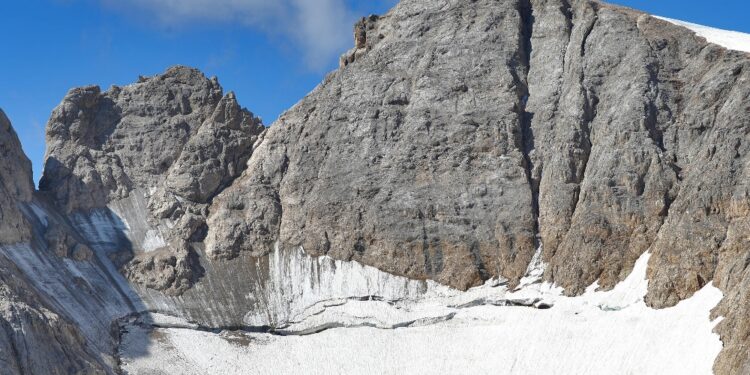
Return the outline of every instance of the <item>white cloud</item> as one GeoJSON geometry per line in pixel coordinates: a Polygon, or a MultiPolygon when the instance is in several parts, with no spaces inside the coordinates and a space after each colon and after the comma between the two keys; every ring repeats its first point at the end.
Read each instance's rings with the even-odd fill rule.
{"type": "Polygon", "coordinates": [[[352,45],[352,27],[357,17],[343,0],[101,0],[108,6],[140,15],[145,15],[162,25],[169,27],[184,27],[194,23],[228,23],[237,24],[290,39],[301,51],[307,65],[313,69],[320,69],[335,59],[341,53],[352,45]]]}

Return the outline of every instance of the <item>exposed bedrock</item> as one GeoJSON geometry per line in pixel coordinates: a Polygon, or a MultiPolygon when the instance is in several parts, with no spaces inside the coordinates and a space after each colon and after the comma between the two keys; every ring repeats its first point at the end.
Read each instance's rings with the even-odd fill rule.
{"type": "Polygon", "coordinates": [[[240,174],[253,151],[253,146],[265,129],[259,120],[239,105],[233,93],[223,94],[216,78],[208,79],[195,69],[174,66],[162,75],[140,79],[138,83],[101,92],[97,86],[72,89],[53,113],[47,128],[48,149],[44,174],[40,187],[41,191],[50,194],[62,209],[71,214],[102,210],[123,201],[135,204],[125,209],[137,211],[132,224],[137,227],[131,237],[142,237],[135,240],[135,248],[122,250],[133,254],[120,254],[116,263],[126,263],[129,257],[136,257],[124,266],[126,275],[135,282],[173,294],[179,294],[191,286],[201,275],[193,266],[196,255],[189,242],[201,241],[206,229],[206,218],[211,200],[240,174]]]}
{"type": "MultiPolygon", "coordinates": [[[[586,0],[402,0],[389,14],[364,18],[355,27],[355,47],[341,58],[341,67],[268,129],[213,80],[192,69],[179,66],[126,87],[72,89],[53,113],[47,129],[48,152],[40,193],[32,199],[31,171],[8,124],[0,115],[0,155],[17,161],[0,165],[0,234],[4,243],[28,242],[34,232],[43,234],[43,257],[3,247],[2,252],[25,272],[49,270],[43,281],[73,299],[65,284],[69,277],[80,277],[117,304],[81,334],[94,346],[107,348],[91,334],[105,323],[132,313],[155,311],[178,316],[207,327],[280,327],[318,302],[349,297],[418,298],[437,282],[463,291],[495,277],[516,286],[537,254],[546,263],[544,278],[576,296],[595,282],[606,290],[625,279],[642,253],[650,251],[648,304],[656,308],[671,307],[711,282],[726,293],[714,315],[726,317],[717,328],[726,346],[714,368],[721,374],[743,373],[750,365],[748,302],[750,287],[749,197],[750,55],[709,44],[688,30],[635,11],[586,0]],[[56,266],[71,274],[56,275],[56,266]],[[340,281],[361,274],[359,281],[340,281]]],[[[94,315],[85,305],[102,303],[95,292],[78,302],[81,310],[94,315]]]]}
{"type": "Polygon", "coordinates": [[[29,240],[31,236],[30,226],[23,216],[19,205],[32,199],[34,188],[31,163],[23,152],[20,142],[6,114],[0,108],[0,244],[10,244],[29,240]]]}
{"type": "Polygon", "coordinates": [[[24,280],[26,276],[4,257],[0,256],[0,359],[3,374],[11,375],[34,374],[66,375],[71,374],[105,374],[107,367],[99,358],[99,353],[90,349],[80,332],[78,326],[70,322],[67,318],[56,313],[53,308],[43,302],[42,298],[34,292],[34,288],[24,280]]]}
{"type": "MultiPolygon", "coordinates": [[[[104,374],[109,367],[99,355],[87,342],[77,325],[46,299],[46,295],[28,280],[36,274],[19,268],[16,261],[6,256],[6,252],[14,244],[32,241],[41,234],[35,232],[32,220],[25,214],[33,198],[34,186],[32,180],[31,164],[23,153],[19,140],[4,112],[0,109],[0,373],[11,375],[34,374],[104,374]]],[[[66,248],[65,256],[83,257],[86,252],[82,247],[67,252],[68,238],[58,231],[55,237],[60,249],[66,248]]],[[[70,239],[70,246],[75,244],[70,239]]],[[[32,252],[27,247],[25,252],[32,252]]],[[[17,252],[25,251],[15,248],[17,252]]]]}
{"type": "MultiPolygon", "coordinates": [[[[403,1],[388,15],[363,20],[355,29],[356,49],[343,58],[343,67],[272,126],[241,178],[217,197],[209,218],[207,252],[229,258],[243,251],[262,256],[275,238],[287,245],[302,245],[309,253],[365,263],[389,272],[419,279],[431,279],[463,289],[497,275],[516,283],[526,270],[539,238],[547,265],[546,279],[565,287],[567,294],[578,294],[595,281],[608,290],[625,277],[643,251],[652,250],[648,303],[655,307],[672,306],[712,281],[739,299],[748,251],[741,233],[747,214],[747,129],[750,124],[748,55],[710,44],[685,29],[632,10],[586,1],[452,1],[430,2],[403,1]]],[[[727,319],[720,328],[729,353],[747,353],[747,326],[739,323],[741,306],[725,307],[727,319]],[[728,332],[730,326],[741,328],[742,335],[728,332]]],[[[748,361],[747,355],[723,355],[717,370],[730,372],[748,361]]]]}
{"type": "Polygon", "coordinates": [[[515,282],[522,277],[535,251],[534,199],[526,171],[523,102],[528,67],[525,61],[524,16],[515,2],[429,2],[403,1],[390,13],[367,25],[366,35],[376,35],[377,43],[366,45],[367,53],[328,77],[314,92],[285,114],[270,129],[244,174],[215,200],[208,222],[207,253],[228,257],[245,250],[260,256],[269,250],[268,243],[277,238],[286,246],[302,246],[310,255],[328,255],[337,259],[358,261],[398,275],[433,280],[464,289],[499,275],[515,282]]]}

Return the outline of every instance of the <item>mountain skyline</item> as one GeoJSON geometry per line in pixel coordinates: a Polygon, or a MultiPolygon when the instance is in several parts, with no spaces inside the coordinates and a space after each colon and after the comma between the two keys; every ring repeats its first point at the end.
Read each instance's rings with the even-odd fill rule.
{"type": "MultiPolygon", "coordinates": [[[[227,91],[234,91],[242,103],[268,126],[284,111],[303,97],[337,66],[339,55],[349,48],[353,23],[361,15],[386,13],[397,0],[328,0],[322,1],[288,0],[269,7],[262,1],[218,1],[190,0],[175,8],[173,1],[163,0],[154,1],[130,0],[119,2],[108,0],[35,0],[26,2],[8,2],[0,6],[5,14],[12,14],[0,26],[5,48],[15,52],[0,61],[0,67],[7,75],[0,83],[0,105],[15,125],[23,146],[34,167],[34,180],[38,183],[42,173],[45,144],[44,129],[51,111],[71,87],[98,85],[104,90],[113,85],[123,85],[133,81],[140,75],[155,75],[174,65],[186,65],[200,69],[210,76],[217,75],[227,91]],[[309,4],[316,4],[314,16],[325,21],[306,26],[319,34],[307,39],[292,25],[279,21],[285,17],[298,18],[309,13],[309,4]],[[256,13],[272,21],[250,16],[256,13]]],[[[720,9],[706,2],[617,0],[612,3],[645,11],[657,15],[723,29],[750,33],[750,22],[743,16],[750,13],[750,3],[737,0],[726,1],[720,9]]]]}

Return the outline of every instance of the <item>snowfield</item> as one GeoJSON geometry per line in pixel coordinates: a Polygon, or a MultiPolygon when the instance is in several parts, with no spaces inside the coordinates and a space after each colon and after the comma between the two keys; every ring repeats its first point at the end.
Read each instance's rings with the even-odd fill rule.
{"type": "Polygon", "coordinates": [[[745,52],[750,52],[750,34],[713,28],[697,24],[657,16],[656,18],[667,21],[671,23],[685,27],[693,31],[697,35],[706,39],[709,43],[713,43],[729,49],[745,52]]]}
{"type": "Polygon", "coordinates": [[[130,374],[515,374],[711,374],[712,365],[723,344],[712,331],[718,321],[709,321],[710,310],[722,299],[722,292],[710,285],[673,308],[662,310],[649,309],[643,301],[647,286],[646,271],[649,255],[644,253],[629,277],[610,292],[596,292],[596,283],[581,297],[563,297],[559,289],[543,283],[532,283],[515,292],[496,282],[462,293],[430,297],[410,302],[389,302],[374,300],[349,300],[319,309],[304,321],[286,328],[286,336],[266,333],[230,332],[212,333],[172,324],[156,324],[159,328],[135,324],[128,326],[121,347],[122,369],[130,374]]]}

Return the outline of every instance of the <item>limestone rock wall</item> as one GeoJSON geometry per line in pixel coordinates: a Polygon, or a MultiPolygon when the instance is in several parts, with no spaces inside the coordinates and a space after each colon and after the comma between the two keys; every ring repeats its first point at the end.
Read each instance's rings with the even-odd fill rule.
{"type": "MultiPolygon", "coordinates": [[[[43,235],[34,229],[33,219],[27,215],[34,193],[31,164],[24,154],[17,136],[4,112],[0,109],[0,372],[7,375],[36,374],[111,374],[113,362],[107,363],[89,344],[81,332],[79,326],[47,300],[45,295],[28,279],[37,275],[20,269],[16,263],[7,256],[6,250],[13,249],[13,255],[21,252],[30,253],[31,249],[27,245],[43,235]]],[[[60,249],[65,249],[68,256],[65,238],[65,234],[58,232],[55,237],[60,249]]],[[[84,254],[84,250],[78,249],[77,255],[84,254]]]]}
{"type": "Polygon", "coordinates": [[[379,41],[352,63],[328,76],[321,86],[273,124],[242,177],[216,199],[209,220],[208,253],[226,257],[241,251],[264,255],[276,237],[286,246],[302,246],[308,253],[361,262],[395,274],[418,279],[431,279],[460,288],[478,285],[490,277],[499,276],[516,281],[522,277],[536,249],[533,193],[527,177],[523,103],[528,68],[524,36],[524,14],[517,3],[447,1],[433,2],[403,1],[390,13],[377,19],[366,35],[378,35],[379,41]]]}
{"type": "Polygon", "coordinates": [[[386,16],[366,18],[355,27],[355,48],[342,58],[342,68],[274,124],[240,180],[219,196],[209,218],[208,253],[229,256],[243,250],[262,256],[276,237],[287,245],[301,245],[312,254],[362,262],[399,275],[432,279],[463,289],[496,275],[517,282],[540,243],[547,266],[546,279],[564,287],[567,294],[577,294],[596,281],[607,290],[623,279],[643,252],[651,250],[649,304],[658,308],[672,306],[712,281],[730,295],[716,313],[728,317],[719,328],[727,348],[716,368],[730,374],[747,365],[747,329],[743,312],[748,251],[743,230],[746,226],[747,129],[750,124],[748,55],[711,44],[688,30],[632,10],[591,1],[538,0],[421,2],[404,0],[386,16]]]}
{"type": "Polygon", "coordinates": [[[193,268],[195,253],[188,243],[205,236],[205,221],[210,203],[215,195],[226,187],[240,174],[253,151],[253,145],[265,130],[259,119],[238,104],[234,93],[224,94],[216,78],[209,79],[195,69],[177,66],[156,77],[141,77],[138,83],[101,92],[96,86],[72,89],[53,112],[47,127],[47,141],[50,146],[46,154],[45,172],[40,185],[41,191],[52,196],[59,206],[68,213],[85,212],[95,209],[106,209],[115,202],[143,195],[148,214],[138,218],[139,225],[153,228],[153,239],[147,249],[129,244],[116,262],[124,265],[126,273],[133,281],[174,294],[182,293],[196,281],[199,275],[193,268]]]}
{"type": "Polygon", "coordinates": [[[11,244],[29,240],[31,235],[30,226],[21,213],[19,204],[31,200],[34,189],[31,164],[21,148],[20,142],[5,113],[0,108],[0,244],[11,244]]]}
{"type": "MultiPolygon", "coordinates": [[[[71,90],[51,116],[47,134],[49,148],[41,190],[79,235],[50,232],[47,245],[74,259],[80,244],[90,248],[78,252],[83,261],[93,257],[116,267],[131,280],[145,308],[185,315],[209,325],[275,321],[251,318],[271,304],[250,299],[257,294],[271,300],[277,295],[268,281],[274,249],[303,249],[310,256],[329,256],[330,262],[353,261],[408,279],[431,280],[463,290],[496,277],[516,286],[538,254],[546,265],[544,278],[576,296],[595,282],[607,290],[624,279],[644,252],[650,251],[648,304],[656,308],[671,307],[713,281],[727,296],[713,314],[726,317],[717,328],[726,346],[714,368],[721,374],[743,373],[750,365],[747,310],[749,270],[747,174],[750,118],[750,55],[707,43],[689,30],[632,10],[586,0],[403,0],[388,14],[363,18],[355,27],[355,46],[321,85],[267,129],[230,94],[224,95],[216,80],[181,66],[134,84],[102,92],[97,86],[71,90]]],[[[30,168],[0,169],[0,200],[28,202],[31,198],[30,168]]],[[[1,201],[3,241],[28,239],[17,210],[1,201]]],[[[26,165],[16,139],[3,155],[26,165]]]]}

